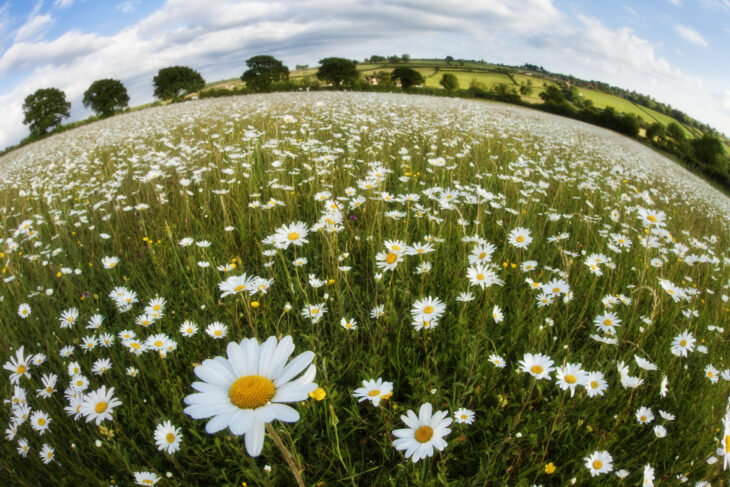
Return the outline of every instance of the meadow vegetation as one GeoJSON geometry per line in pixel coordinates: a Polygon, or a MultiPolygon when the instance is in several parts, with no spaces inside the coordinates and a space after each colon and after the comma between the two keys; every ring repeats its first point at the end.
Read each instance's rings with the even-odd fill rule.
{"type": "Polygon", "coordinates": [[[11,485],[293,485],[296,479],[310,485],[635,485],[650,477],[662,484],[713,482],[723,477],[730,426],[724,427],[730,378],[727,354],[730,275],[726,199],[686,173],[673,179],[658,155],[623,137],[555,116],[486,102],[403,95],[323,92],[257,95],[177,104],[111,118],[15,151],[1,159],[0,208],[1,281],[0,395],[2,477],[11,485]]]}

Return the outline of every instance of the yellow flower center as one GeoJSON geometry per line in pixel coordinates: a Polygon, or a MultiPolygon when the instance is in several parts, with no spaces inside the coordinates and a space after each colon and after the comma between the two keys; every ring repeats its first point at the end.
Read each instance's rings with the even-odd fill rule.
{"type": "Polygon", "coordinates": [[[154,342],[154,346],[157,347],[161,347],[162,345],[162,341],[160,340],[158,340],[154,342]]]}
{"type": "Polygon", "coordinates": [[[487,255],[486,252],[481,252],[478,257],[481,260],[483,260],[486,256],[487,255]]]}
{"type": "Polygon", "coordinates": [[[650,215],[646,218],[653,223],[655,223],[657,222],[657,218],[653,215],[650,215]]]}
{"type": "Polygon", "coordinates": [[[680,346],[682,347],[686,347],[687,345],[687,341],[685,340],[681,340],[680,342],[680,346]]]}
{"type": "Polygon", "coordinates": [[[141,481],[142,484],[147,485],[154,485],[154,482],[152,480],[148,479],[145,479],[141,481]]]}
{"type": "Polygon", "coordinates": [[[730,453],[730,435],[725,435],[724,439],[725,443],[725,451],[726,453],[730,453]]]}
{"type": "Polygon", "coordinates": [[[420,426],[416,431],[414,436],[417,441],[421,443],[425,443],[429,441],[433,436],[433,429],[428,426],[420,426]]]}
{"type": "Polygon", "coordinates": [[[46,420],[42,417],[40,417],[37,421],[38,425],[40,426],[44,426],[46,422],[46,420]]]}
{"type": "Polygon", "coordinates": [[[553,288],[552,292],[557,294],[558,293],[560,292],[560,288],[556,287],[554,288],[553,288]]]}
{"type": "Polygon", "coordinates": [[[311,314],[315,315],[318,314],[319,310],[318,308],[312,308],[311,313],[311,314]]]}
{"type": "Polygon", "coordinates": [[[484,275],[480,273],[476,276],[479,281],[485,280],[484,279],[484,275]]]}
{"type": "Polygon", "coordinates": [[[222,335],[222,331],[220,330],[215,330],[214,333],[215,336],[220,336],[222,335]]]}
{"type": "Polygon", "coordinates": [[[159,311],[161,309],[161,305],[157,304],[155,304],[153,308],[155,312],[156,311],[159,311]]]}
{"type": "Polygon", "coordinates": [[[590,384],[591,388],[596,389],[599,387],[599,383],[596,381],[591,381],[590,384]]]}
{"type": "Polygon", "coordinates": [[[713,373],[712,371],[708,371],[708,374],[707,374],[709,378],[712,378],[714,374],[713,373]]]}
{"type": "Polygon", "coordinates": [[[525,238],[524,236],[520,235],[521,236],[517,236],[516,241],[516,242],[520,243],[524,242],[525,238]]]}
{"type": "Polygon", "coordinates": [[[674,291],[671,289],[667,289],[667,291],[669,294],[674,295],[674,291]]]}
{"type": "Polygon", "coordinates": [[[192,328],[187,328],[186,331],[187,333],[192,334],[193,331],[192,328]]]}
{"type": "Polygon", "coordinates": [[[380,394],[380,390],[376,389],[375,389],[368,392],[368,396],[373,397],[379,396],[380,394]]]}
{"type": "Polygon", "coordinates": [[[293,241],[298,240],[300,236],[299,235],[299,234],[295,232],[292,232],[288,234],[288,240],[293,241]]]}
{"type": "Polygon", "coordinates": [[[592,464],[592,465],[595,470],[599,470],[602,468],[603,464],[600,460],[595,460],[592,464]]]}
{"type": "Polygon", "coordinates": [[[18,375],[21,375],[25,373],[27,369],[28,368],[24,365],[19,365],[16,371],[18,375]]]}
{"type": "Polygon", "coordinates": [[[388,253],[385,259],[386,263],[391,264],[395,263],[397,259],[397,254],[396,254],[392,252],[390,253],[388,253]]]}
{"type": "Polygon", "coordinates": [[[254,409],[266,405],[275,395],[276,389],[272,381],[264,377],[258,375],[240,376],[231,386],[229,392],[229,396],[233,404],[243,409],[254,409]]]}
{"type": "Polygon", "coordinates": [[[399,251],[401,249],[399,245],[395,244],[397,245],[392,245],[392,250],[397,251],[399,251]]]}
{"type": "Polygon", "coordinates": [[[429,305],[430,306],[426,306],[423,310],[424,313],[429,314],[433,313],[434,311],[434,307],[429,305]]]}
{"type": "Polygon", "coordinates": [[[100,414],[106,411],[108,406],[106,402],[102,401],[101,401],[96,404],[94,409],[96,413],[100,414]]]}
{"type": "Polygon", "coordinates": [[[116,262],[112,262],[114,261],[108,263],[108,267],[111,268],[115,266],[116,262]]]}
{"type": "Polygon", "coordinates": [[[236,292],[239,292],[244,290],[247,287],[244,285],[239,285],[234,288],[235,293],[236,292]]]}
{"type": "Polygon", "coordinates": [[[538,365],[533,365],[530,370],[533,374],[541,374],[543,371],[544,370],[542,366],[538,365]]]}
{"type": "Polygon", "coordinates": [[[569,374],[565,376],[565,382],[567,382],[569,384],[575,384],[577,381],[576,377],[574,375],[570,374],[569,374]]]}
{"type": "Polygon", "coordinates": [[[612,324],[612,320],[607,318],[603,322],[603,324],[607,326],[611,326],[612,324]]]}
{"type": "Polygon", "coordinates": [[[141,347],[141,345],[140,344],[136,342],[132,342],[130,346],[134,349],[140,349],[141,347]]]}
{"type": "Polygon", "coordinates": [[[84,382],[82,380],[78,380],[76,383],[77,386],[79,387],[83,386],[84,382]]]}
{"type": "Polygon", "coordinates": [[[176,438],[174,434],[170,432],[169,434],[168,432],[165,438],[168,443],[174,443],[174,442],[176,438]]]}

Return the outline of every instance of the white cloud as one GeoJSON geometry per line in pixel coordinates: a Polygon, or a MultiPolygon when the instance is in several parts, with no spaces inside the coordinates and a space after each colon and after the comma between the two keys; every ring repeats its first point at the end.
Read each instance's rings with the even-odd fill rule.
{"type": "Polygon", "coordinates": [[[140,0],[126,0],[116,5],[116,9],[124,13],[132,13],[140,2],[140,0]]]}
{"type": "Polygon", "coordinates": [[[53,4],[55,7],[63,9],[70,7],[74,2],[74,0],[55,0],[53,4]]]}
{"type": "Polygon", "coordinates": [[[666,0],[669,2],[678,7],[679,6],[681,5],[681,0],[666,0]]]}
{"type": "Polygon", "coordinates": [[[45,34],[53,23],[52,17],[48,14],[42,15],[31,15],[25,24],[22,25],[17,31],[14,39],[14,43],[26,42],[31,41],[36,41],[42,39],[45,34]]]}
{"type": "Polygon", "coordinates": [[[681,25],[675,25],[674,28],[675,31],[680,37],[689,42],[706,48],[708,47],[708,43],[702,36],[702,35],[695,30],[689,27],[681,25]]]}

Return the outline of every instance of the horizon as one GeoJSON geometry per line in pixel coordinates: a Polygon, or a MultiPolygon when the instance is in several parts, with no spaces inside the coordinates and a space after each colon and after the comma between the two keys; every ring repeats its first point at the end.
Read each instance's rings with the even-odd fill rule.
{"type": "Polygon", "coordinates": [[[245,68],[245,59],[258,54],[271,54],[290,67],[300,64],[317,65],[320,58],[337,56],[360,60],[373,55],[409,54],[413,59],[471,59],[519,67],[526,63],[543,66],[548,71],[606,83],[649,96],[675,108],[726,135],[730,135],[730,89],[726,88],[730,67],[719,61],[730,44],[730,29],[724,27],[730,17],[730,0],[656,0],[639,5],[617,2],[576,4],[560,0],[483,1],[479,2],[387,0],[370,7],[359,1],[248,2],[222,1],[212,5],[196,0],[112,1],[64,0],[30,2],[6,1],[0,4],[0,104],[5,115],[0,123],[0,148],[16,144],[29,133],[23,121],[22,105],[24,98],[39,88],[56,87],[65,92],[72,105],[70,122],[84,119],[92,113],[81,105],[82,93],[98,78],[119,78],[128,89],[131,107],[152,102],[152,78],[160,68],[183,64],[199,71],[208,83],[239,77],[245,68]]]}

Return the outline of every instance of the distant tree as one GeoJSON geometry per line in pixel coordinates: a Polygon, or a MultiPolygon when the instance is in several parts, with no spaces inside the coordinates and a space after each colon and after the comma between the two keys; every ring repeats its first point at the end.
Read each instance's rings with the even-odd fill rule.
{"type": "Polygon", "coordinates": [[[531,95],[533,90],[532,87],[532,80],[527,80],[527,82],[521,85],[519,90],[521,95],[526,96],[527,96],[531,95]]]}
{"type": "Polygon", "coordinates": [[[386,57],[378,55],[372,55],[369,59],[368,61],[371,63],[381,63],[385,61],[386,61],[386,57]]]}
{"type": "Polygon", "coordinates": [[[685,141],[686,136],[684,132],[679,124],[675,122],[670,122],[666,128],[666,133],[668,137],[669,137],[679,144],[685,141]]]}
{"type": "Polygon", "coordinates": [[[390,63],[397,64],[401,62],[401,58],[399,56],[395,55],[391,55],[390,57],[389,55],[387,59],[390,63]]]}
{"type": "Polygon", "coordinates": [[[702,137],[691,140],[692,151],[696,159],[703,163],[712,166],[719,167],[725,164],[724,155],[724,149],[721,140],[715,136],[709,133],[705,133],[702,137]]]}
{"type": "Polygon", "coordinates": [[[407,89],[411,87],[411,86],[423,84],[425,81],[423,77],[419,72],[407,67],[398,67],[392,72],[391,77],[392,80],[400,80],[401,86],[403,89],[407,89]]]}
{"type": "Polygon", "coordinates": [[[241,79],[247,87],[255,91],[265,91],[270,89],[273,83],[289,80],[289,69],[280,61],[269,55],[257,55],[246,60],[246,64],[250,68],[242,74],[241,79]]]}
{"type": "Polygon", "coordinates": [[[103,117],[112,115],[115,111],[123,109],[128,106],[129,96],[125,87],[119,80],[111,79],[101,79],[93,82],[83,95],[83,103],[84,107],[92,109],[98,116],[103,117]]]}
{"type": "Polygon", "coordinates": [[[154,91],[154,96],[161,100],[177,98],[193,92],[199,91],[205,86],[205,82],[201,75],[196,71],[186,66],[174,66],[161,69],[153,79],[154,91]]]}
{"type": "Polygon", "coordinates": [[[662,124],[658,122],[654,122],[646,128],[646,136],[649,141],[654,141],[655,138],[662,139],[664,138],[665,128],[662,124]]]}
{"type": "Polygon", "coordinates": [[[329,57],[319,61],[320,65],[317,74],[317,78],[322,81],[331,83],[336,86],[351,85],[358,79],[359,75],[355,63],[347,59],[335,57],[329,57]]]}
{"type": "Polygon", "coordinates": [[[309,68],[309,65],[305,64],[296,64],[295,67],[296,70],[304,70],[309,68]]]}
{"type": "Polygon", "coordinates": [[[445,58],[446,63],[449,64],[452,62],[453,62],[454,58],[452,56],[448,55],[445,58]]]}
{"type": "Polygon", "coordinates": [[[459,88],[459,84],[458,79],[454,74],[450,73],[444,73],[439,83],[446,90],[450,92],[455,90],[459,88]]]}
{"type": "Polygon", "coordinates": [[[44,89],[40,89],[25,98],[23,106],[23,111],[25,116],[23,123],[29,127],[32,136],[39,136],[47,133],[48,129],[54,128],[60,124],[63,118],[68,118],[71,105],[67,100],[64,92],[56,88],[48,88],[44,89]]]}
{"type": "Polygon", "coordinates": [[[401,58],[403,62],[407,62],[406,63],[410,60],[410,55],[408,54],[402,54],[401,58]]]}
{"type": "Polygon", "coordinates": [[[544,100],[545,104],[562,105],[566,103],[566,99],[561,90],[557,87],[553,85],[548,85],[544,91],[539,94],[539,97],[544,100]]]}

